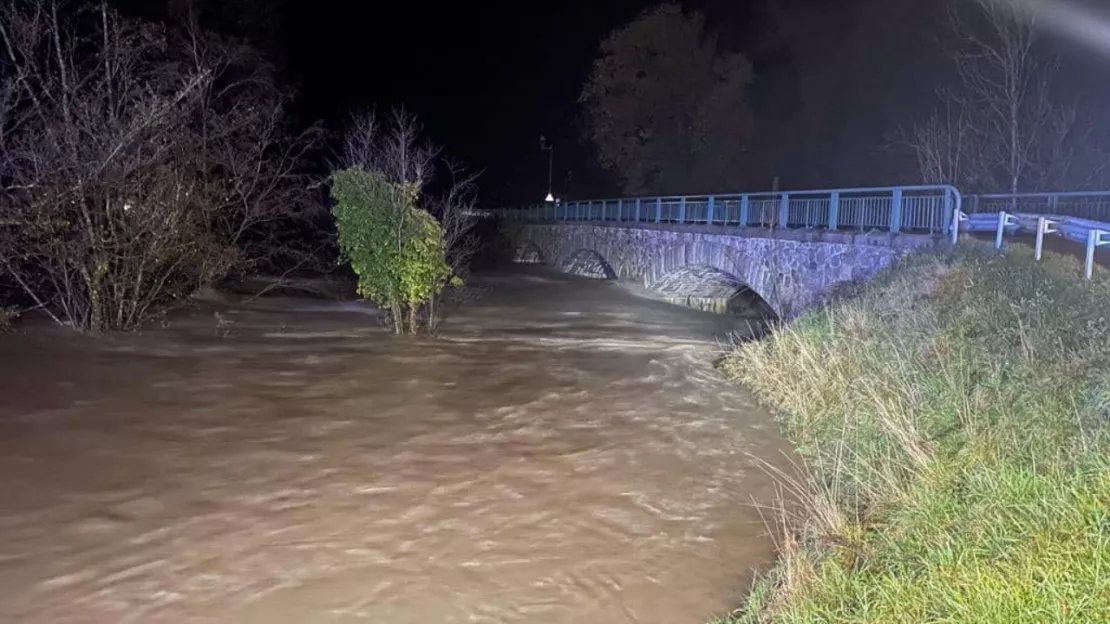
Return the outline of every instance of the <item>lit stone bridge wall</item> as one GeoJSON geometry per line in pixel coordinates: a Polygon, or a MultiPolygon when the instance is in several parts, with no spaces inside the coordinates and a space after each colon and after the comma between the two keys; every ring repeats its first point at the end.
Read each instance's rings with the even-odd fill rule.
{"type": "Polygon", "coordinates": [[[939,238],[926,235],[889,234],[885,232],[861,233],[702,226],[635,223],[563,222],[553,223],[518,224],[511,228],[516,262],[548,264],[574,274],[598,278],[636,280],[672,301],[719,311],[738,291],[749,288],[761,297],[779,317],[790,318],[816,304],[841,284],[868,279],[909,250],[940,244],[939,238]]]}

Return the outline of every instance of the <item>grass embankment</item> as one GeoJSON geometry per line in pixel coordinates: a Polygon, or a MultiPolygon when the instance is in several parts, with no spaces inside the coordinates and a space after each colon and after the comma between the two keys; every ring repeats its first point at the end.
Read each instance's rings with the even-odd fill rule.
{"type": "Polygon", "coordinates": [[[786,433],[804,459],[806,478],[785,482],[787,503],[777,568],[755,583],[744,608],[728,622],[946,622],[989,623],[1110,622],[1110,285],[1105,275],[1083,281],[1077,262],[1058,256],[1039,263],[1020,247],[1005,255],[973,243],[959,249],[910,257],[850,297],[809,314],[760,341],[743,344],[724,363],[726,371],[776,409],[786,433]]]}

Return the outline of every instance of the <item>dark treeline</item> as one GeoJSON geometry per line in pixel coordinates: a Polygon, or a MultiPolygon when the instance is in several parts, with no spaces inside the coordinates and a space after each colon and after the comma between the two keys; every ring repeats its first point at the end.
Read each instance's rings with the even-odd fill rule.
{"type": "Polygon", "coordinates": [[[432,327],[443,311],[434,305],[448,286],[459,287],[475,245],[471,235],[475,175],[426,138],[416,117],[398,108],[391,116],[376,117],[372,110],[349,110],[338,128],[325,128],[295,113],[296,88],[288,83],[279,48],[283,22],[269,13],[273,6],[246,0],[224,4],[202,0],[175,0],[145,13],[121,14],[106,0],[13,0],[0,4],[0,325],[26,309],[40,310],[57,323],[90,333],[136,329],[185,304],[201,290],[259,273],[281,281],[302,274],[330,273],[343,260],[364,260],[353,264],[363,294],[390,306],[393,316],[406,313],[405,328],[432,327]],[[348,172],[343,203],[327,198],[335,170],[348,172]],[[337,203],[355,218],[332,221],[337,203]],[[384,251],[369,262],[362,250],[384,251]]]}
{"type": "Polygon", "coordinates": [[[950,181],[964,189],[989,191],[1105,188],[1109,185],[1104,76],[1110,69],[1110,60],[1046,29],[1043,16],[1021,12],[1024,0],[898,0],[819,3],[805,0],[766,3],[742,15],[707,2],[704,10],[673,4],[650,8],[605,38],[584,92],[585,112],[582,128],[587,146],[610,176],[609,184],[577,189],[581,192],[678,193],[770,188],[776,176],[784,189],[950,181]],[[691,54],[692,31],[699,31],[703,49],[691,54]],[[702,72],[714,53],[719,70],[702,72]],[[622,164],[608,157],[617,152],[627,159],[622,164]]]}
{"type": "MultiPolygon", "coordinates": [[[[656,85],[652,107],[704,108],[685,131],[713,138],[700,147],[714,162],[701,165],[690,144],[656,145],[656,160],[638,167],[667,169],[672,181],[658,190],[692,192],[769,188],[777,176],[783,189],[945,180],[976,191],[1106,187],[1105,87],[1110,58],[1056,34],[1010,9],[1029,5],[1028,0],[839,0],[755,0],[748,2],[689,0],[673,19],[693,19],[721,56],[743,57],[718,78],[737,87],[713,118],[707,98],[687,82],[695,70],[645,76],[656,85]],[[983,60],[996,51],[1015,56],[1006,68],[983,60]],[[998,95],[1009,78],[1022,83],[1021,92],[998,95]],[[1013,116],[997,110],[1018,104],[1013,116]]],[[[124,12],[157,19],[194,12],[205,29],[246,38],[278,67],[285,82],[299,90],[294,112],[307,124],[322,119],[339,128],[353,107],[408,105],[457,156],[483,171],[482,195],[490,203],[520,203],[542,197],[546,180],[546,156],[538,147],[542,133],[556,144],[554,191],[575,196],[606,195],[632,189],[623,173],[609,166],[591,136],[588,109],[579,103],[605,40],[654,7],[652,1],[570,2],[524,8],[512,4],[435,10],[420,3],[368,16],[341,2],[175,0],[114,0],[124,12]],[[395,35],[420,26],[421,46],[404,46],[395,35]],[[361,61],[374,78],[343,74],[342,65],[361,61]],[[396,49],[407,50],[402,63],[393,54],[396,49]]],[[[691,46],[676,39],[656,41],[660,55],[705,67],[712,62],[689,55],[691,46]]]]}
{"type": "MultiPolygon", "coordinates": [[[[1107,188],[1104,95],[1109,58],[1036,25],[1028,31],[1032,64],[1019,74],[1026,87],[1019,98],[1020,137],[1006,145],[1009,128],[991,108],[1004,103],[968,85],[968,71],[996,80],[985,67],[975,68],[976,41],[1025,43],[1023,20],[1001,7],[1023,5],[1027,0],[883,0],[753,0],[749,2],[690,0],[681,4],[686,19],[703,15],[700,28],[722,55],[742,55],[726,82],[738,86],[732,99],[717,103],[719,119],[703,115],[694,131],[712,139],[699,148],[715,162],[701,165],[689,143],[656,146],[657,161],[640,165],[670,171],[669,185],[639,186],[643,191],[692,192],[768,189],[777,177],[782,189],[948,180],[970,190],[1107,188]]],[[[186,0],[111,0],[125,15],[172,22],[196,20],[204,30],[246,39],[277,69],[282,84],[297,93],[288,110],[305,127],[322,119],[332,129],[341,130],[352,110],[406,105],[454,155],[483,171],[481,193],[486,204],[527,203],[543,197],[547,180],[546,156],[537,140],[544,133],[555,145],[554,193],[580,197],[616,194],[632,189],[621,170],[598,165],[604,158],[590,135],[588,108],[580,102],[603,41],[653,7],[651,0],[575,1],[523,8],[512,3],[434,11],[424,2],[363,16],[364,10],[338,1],[186,0]],[[398,47],[397,34],[420,25],[421,45],[398,47]],[[343,70],[352,62],[363,68],[357,75],[343,70]]],[[[708,110],[708,100],[683,84],[663,84],[656,91],[682,95],[662,104],[662,109],[695,101],[708,110]]]]}

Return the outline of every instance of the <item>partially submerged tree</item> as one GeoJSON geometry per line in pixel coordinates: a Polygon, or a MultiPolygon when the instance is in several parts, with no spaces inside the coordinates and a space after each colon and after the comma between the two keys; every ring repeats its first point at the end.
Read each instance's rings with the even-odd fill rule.
{"type": "Polygon", "coordinates": [[[474,232],[475,174],[441,157],[441,150],[424,140],[415,117],[401,109],[393,113],[384,125],[371,113],[355,115],[345,138],[342,167],[332,178],[333,214],[336,220],[342,256],[350,262],[359,279],[359,294],[374,301],[389,313],[394,332],[401,334],[434,329],[439,321],[440,299],[446,287],[460,285],[478,245],[474,232]]]}
{"type": "Polygon", "coordinates": [[[412,182],[391,182],[384,173],[355,166],[337,172],[332,179],[333,214],[336,220],[341,252],[358,277],[357,292],[388,311],[395,333],[416,333],[419,327],[418,316],[419,310],[436,296],[451,276],[451,269],[444,258],[443,229],[431,215],[416,205],[418,187],[412,182]]]}
{"type": "Polygon", "coordinates": [[[278,225],[300,217],[310,203],[297,168],[309,135],[290,137],[282,121],[284,98],[258,74],[265,65],[239,47],[187,28],[185,41],[177,41],[164,26],[120,18],[101,1],[63,7],[55,0],[11,0],[0,11],[0,269],[56,321],[88,332],[133,328],[181,298],[233,270],[273,262],[278,225]]]}
{"type": "Polygon", "coordinates": [[[746,97],[752,73],[750,63],[740,54],[721,51],[714,35],[706,31],[702,13],[684,13],[679,5],[667,3],[643,13],[627,25],[612,32],[601,44],[600,54],[579,99],[585,108],[587,134],[603,167],[618,174],[627,194],[712,192],[734,186],[743,164],[743,148],[750,135],[752,124],[746,97]]]}

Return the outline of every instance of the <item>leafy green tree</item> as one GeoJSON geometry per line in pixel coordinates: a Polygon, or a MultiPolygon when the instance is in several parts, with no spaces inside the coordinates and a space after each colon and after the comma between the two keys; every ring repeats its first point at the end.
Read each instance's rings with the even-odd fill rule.
{"type": "Polygon", "coordinates": [[[419,310],[431,303],[452,277],[452,270],[446,259],[443,228],[433,216],[418,206],[419,195],[418,186],[412,183],[392,183],[385,174],[355,166],[334,173],[332,180],[333,214],[336,220],[341,253],[358,276],[357,294],[371,300],[389,312],[395,333],[416,333],[419,328],[419,310]]]}
{"type": "Polygon", "coordinates": [[[393,245],[404,240],[406,258],[398,277],[395,299],[400,307],[393,311],[394,324],[405,322],[398,320],[403,307],[410,331],[414,331],[419,317],[423,329],[434,332],[449,306],[441,305],[453,301],[458,304],[464,295],[462,278],[479,244],[474,232],[476,193],[475,180],[477,176],[443,155],[441,148],[425,139],[416,117],[403,109],[395,109],[382,120],[370,111],[354,114],[345,133],[340,168],[374,172],[392,189],[392,205],[395,212],[393,245]],[[444,274],[443,260],[449,267],[444,274]],[[418,317],[417,312],[421,307],[424,313],[418,317]],[[445,279],[450,288],[443,288],[445,279]]]}
{"type": "Polygon", "coordinates": [[[601,44],[600,52],[579,100],[584,106],[588,140],[594,145],[600,164],[620,177],[628,194],[714,192],[736,187],[743,173],[744,149],[752,128],[746,93],[752,76],[751,65],[743,55],[721,51],[714,35],[706,31],[702,13],[685,14],[678,4],[668,3],[644,12],[627,25],[613,31],[601,44]]]}

